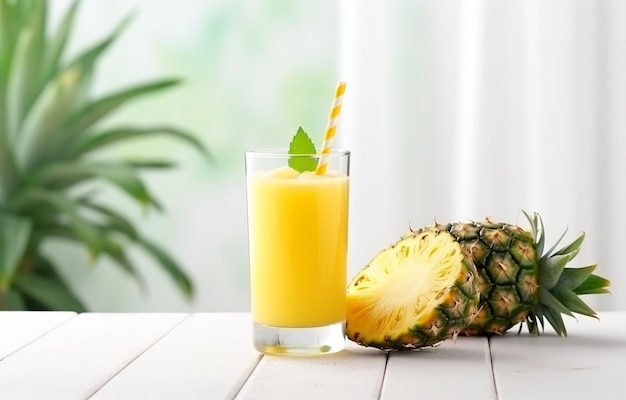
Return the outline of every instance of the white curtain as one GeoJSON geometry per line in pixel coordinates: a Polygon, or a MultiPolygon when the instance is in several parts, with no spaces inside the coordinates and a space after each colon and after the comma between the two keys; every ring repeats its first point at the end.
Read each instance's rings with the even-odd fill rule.
{"type": "Polygon", "coordinates": [[[626,310],[626,268],[624,264],[622,230],[626,228],[626,62],[626,1],[618,0],[417,0],[342,0],[340,18],[340,44],[341,78],[348,82],[340,124],[338,142],[353,151],[352,166],[350,269],[352,275],[381,249],[407,231],[410,225],[417,227],[439,221],[477,220],[486,217],[527,226],[520,210],[538,211],[544,219],[548,240],[556,240],[567,227],[570,241],[582,231],[587,233],[583,249],[573,264],[582,266],[598,261],[597,273],[611,279],[613,295],[588,297],[590,304],[602,310],[626,310]]]}

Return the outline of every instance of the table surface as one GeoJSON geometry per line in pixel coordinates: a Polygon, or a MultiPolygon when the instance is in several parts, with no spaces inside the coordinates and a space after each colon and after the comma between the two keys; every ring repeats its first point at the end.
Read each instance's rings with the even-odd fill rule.
{"type": "Polygon", "coordinates": [[[132,313],[0,312],[0,399],[9,399],[360,399],[506,399],[623,399],[626,391],[626,313],[614,312],[600,313],[599,320],[581,317],[577,320],[566,318],[569,337],[557,337],[549,330],[539,337],[513,333],[493,338],[462,337],[425,350],[387,353],[371,348],[365,348],[348,341],[346,350],[336,354],[316,357],[262,356],[251,347],[251,321],[248,313],[156,313],[136,314],[132,313]]]}

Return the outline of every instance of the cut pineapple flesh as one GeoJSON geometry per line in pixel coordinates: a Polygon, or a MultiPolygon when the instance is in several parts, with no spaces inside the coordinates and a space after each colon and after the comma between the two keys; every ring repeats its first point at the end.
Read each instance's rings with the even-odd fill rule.
{"type": "Polygon", "coordinates": [[[474,307],[476,303],[475,288],[471,285],[463,290],[469,280],[473,279],[473,273],[468,267],[462,248],[452,235],[443,232],[426,231],[405,236],[398,242],[382,251],[362,270],[354,278],[348,288],[347,333],[349,338],[362,344],[386,348],[408,348],[430,345],[457,333],[461,329],[459,321],[467,315],[468,297],[473,297],[474,307]]]}

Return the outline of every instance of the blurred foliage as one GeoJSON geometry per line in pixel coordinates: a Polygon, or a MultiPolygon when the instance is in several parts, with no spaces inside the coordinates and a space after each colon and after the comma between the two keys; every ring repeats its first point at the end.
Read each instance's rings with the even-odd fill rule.
{"type": "Polygon", "coordinates": [[[43,253],[42,246],[50,239],[59,238],[76,243],[87,249],[93,262],[100,257],[106,257],[142,285],[143,279],[134,263],[127,254],[129,246],[139,247],[155,259],[157,265],[173,280],[183,295],[189,298],[194,294],[194,285],[185,271],[169,254],[140,232],[121,209],[108,203],[100,191],[102,186],[116,188],[145,209],[161,210],[160,202],[149,189],[141,175],[140,171],[172,169],[176,164],[173,160],[163,158],[119,159],[101,156],[109,146],[156,136],[164,136],[189,144],[210,160],[211,156],[201,141],[189,132],[174,126],[120,124],[104,128],[102,121],[107,120],[123,106],[178,85],[179,79],[160,79],[119,89],[115,92],[93,97],[92,90],[94,71],[105,52],[124,30],[131,20],[125,19],[105,38],[66,61],[64,56],[75,22],[79,2],[75,1],[67,10],[58,27],[51,33],[47,28],[49,2],[44,0],[0,0],[0,309],[61,310],[86,311],[85,302],[77,297],[52,260],[43,253]]]}

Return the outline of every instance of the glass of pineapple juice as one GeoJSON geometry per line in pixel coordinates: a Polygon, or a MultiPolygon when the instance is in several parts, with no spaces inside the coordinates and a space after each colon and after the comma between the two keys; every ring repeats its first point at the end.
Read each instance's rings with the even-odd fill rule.
{"type": "Polygon", "coordinates": [[[328,164],[326,173],[317,176],[315,172],[299,172],[288,166],[288,159],[295,157],[308,157],[317,160],[319,155],[290,156],[286,149],[246,151],[247,202],[250,275],[254,346],[260,352],[274,354],[326,354],[342,351],[345,340],[349,174],[350,151],[334,150],[325,157],[328,164]]]}

